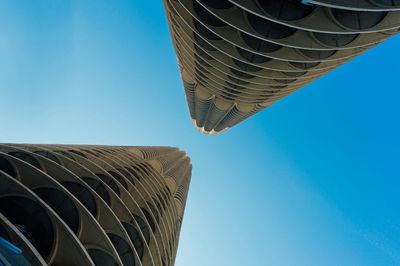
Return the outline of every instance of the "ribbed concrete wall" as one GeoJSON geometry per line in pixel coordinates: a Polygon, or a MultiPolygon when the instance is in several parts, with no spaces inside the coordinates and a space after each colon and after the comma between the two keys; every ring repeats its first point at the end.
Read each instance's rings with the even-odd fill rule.
{"type": "Polygon", "coordinates": [[[0,146],[0,236],[24,251],[22,255],[33,265],[173,265],[175,259],[185,203],[191,176],[191,163],[185,153],[176,148],[160,147],[75,146],[63,145],[26,145],[4,144],[0,146]]]}
{"type": "Polygon", "coordinates": [[[173,41],[175,46],[191,116],[194,124],[205,133],[217,133],[228,129],[280,99],[299,89],[368,49],[382,42],[399,31],[400,23],[400,1],[394,0],[217,0],[164,0],[165,7],[173,41]]]}

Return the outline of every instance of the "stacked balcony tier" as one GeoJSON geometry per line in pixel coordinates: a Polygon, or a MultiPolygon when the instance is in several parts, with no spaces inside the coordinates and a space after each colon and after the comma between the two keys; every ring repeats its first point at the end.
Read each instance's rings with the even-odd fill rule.
{"type": "Polygon", "coordinates": [[[218,133],[228,129],[280,99],[299,89],[332,70],[397,33],[400,27],[400,1],[370,0],[339,1],[321,0],[310,1],[288,0],[164,0],[171,33],[177,56],[189,107],[193,123],[204,133],[218,133]]]}
{"type": "Polygon", "coordinates": [[[0,237],[22,251],[22,256],[33,265],[161,265],[174,265],[179,236],[191,173],[190,159],[180,149],[165,147],[139,147],[52,145],[26,145],[4,144],[0,146],[0,237]]]}

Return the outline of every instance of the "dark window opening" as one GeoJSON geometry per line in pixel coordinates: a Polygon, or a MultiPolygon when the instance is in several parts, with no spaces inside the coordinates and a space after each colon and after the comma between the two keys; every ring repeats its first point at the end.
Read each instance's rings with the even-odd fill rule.
{"type": "Polygon", "coordinates": [[[134,226],[131,225],[127,223],[122,223],[129,236],[131,240],[140,259],[141,260],[143,259],[144,253],[144,248],[145,250],[144,244],[142,238],[139,233],[134,226]]]}
{"type": "Polygon", "coordinates": [[[102,174],[95,174],[104,182],[119,196],[120,196],[120,191],[118,186],[112,178],[106,175],[102,174]]]}
{"type": "Polygon", "coordinates": [[[96,201],[92,194],[91,193],[87,188],[80,184],[75,182],[62,182],[62,185],[72,194],[79,200],[94,217],[96,217],[97,213],[97,206],[96,201]]]}
{"type": "Polygon", "coordinates": [[[111,204],[110,196],[107,190],[103,185],[102,183],[95,179],[86,177],[82,177],[81,179],[95,191],[105,202],[109,207],[111,204]]]}
{"type": "Polygon", "coordinates": [[[9,152],[8,154],[25,162],[39,169],[42,169],[40,163],[31,155],[25,152],[15,151],[13,152],[9,152]]]}
{"type": "Polygon", "coordinates": [[[40,205],[32,200],[24,197],[12,196],[0,198],[0,212],[12,223],[16,226],[19,230],[32,244],[42,256],[45,260],[49,256],[54,244],[54,231],[52,222],[46,210],[40,205]]]}
{"type": "Polygon", "coordinates": [[[80,224],[79,213],[73,201],[66,194],[59,190],[51,188],[38,188],[33,191],[53,209],[75,234],[78,232],[80,224]]]}
{"type": "Polygon", "coordinates": [[[101,250],[92,248],[87,250],[95,265],[102,265],[106,266],[110,265],[118,265],[118,264],[111,255],[101,250]]]}
{"type": "Polygon", "coordinates": [[[5,158],[1,156],[0,157],[0,171],[2,171],[14,178],[16,178],[16,172],[12,164],[5,158]]]}
{"type": "Polygon", "coordinates": [[[122,238],[116,235],[112,234],[108,234],[108,236],[116,250],[124,266],[125,265],[130,265],[135,266],[136,264],[134,253],[128,243],[122,238]]]}

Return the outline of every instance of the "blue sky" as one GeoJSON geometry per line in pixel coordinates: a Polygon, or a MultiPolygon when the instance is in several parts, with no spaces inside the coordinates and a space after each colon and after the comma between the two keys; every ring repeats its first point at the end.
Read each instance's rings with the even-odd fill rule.
{"type": "Polygon", "coordinates": [[[166,145],[180,147],[191,156],[194,168],[176,266],[262,265],[285,266],[400,265],[400,146],[399,103],[400,36],[393,38],[286,98],[222,135],[205,136],[196,131],[190,121],[161,0],[142,1],[68,0],[5,0],[0,3],[0,142],[35,143],[69,143],[131,145],[166,145]]]}

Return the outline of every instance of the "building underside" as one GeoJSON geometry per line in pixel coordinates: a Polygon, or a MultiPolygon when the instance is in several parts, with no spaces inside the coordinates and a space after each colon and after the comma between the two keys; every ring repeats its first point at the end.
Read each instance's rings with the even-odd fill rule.
{"type": "Polygon", "coordinates": [[[198,129],[207,134],[213,134],[227,130],[282,98],[297,90],[397,33],[400,27],[400,0],[228,0],[164,0],[165,7],[172,37],[176,52],[192,121],[198,129]]]}

